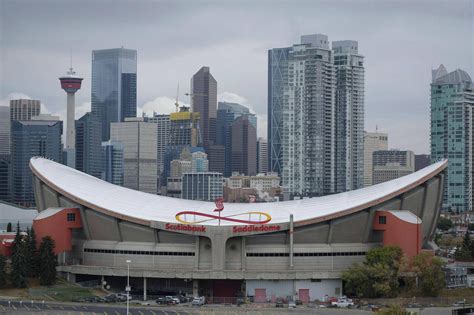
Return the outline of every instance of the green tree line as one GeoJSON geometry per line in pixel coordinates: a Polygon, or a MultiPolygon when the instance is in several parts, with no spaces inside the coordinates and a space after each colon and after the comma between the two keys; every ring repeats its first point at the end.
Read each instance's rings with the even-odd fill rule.
{"type": "Polygon", "coordinates": [[[55,283],[56,279],[57,256],[54,254],[55,242],[50,236],[43,237],[39,246],[37,246],[36,234],[33,228],[26,230],[26,233],[22,233],[20,229],[19,223],[17,223],[16,233],[12,249],[11,261],[10,268],[7,268],[7,261],[5,256],[0,255],[0,287],[4,287],[9,279],[12,286],[18,288],[25,288],[28,284],[28,278],[34,278],[38,277],[41,285],[51,285],[55,283]]]}
{"type": "Polygon", "coordinates": [[[441,259],[435,257],[428,253],[422,253],[413,257],[411,261],[406,260],[401,249],[396,246],[388,246],[370,250],[367,254],[365,263],[359,264],[355,264],[341,275],[344,285],[344,289],[347,295],[362,298],[395,297],[404,290],[406,290],[422,296],[437,296],[445,285],[445,278],[443,270],[444,264],[441,259]]]}

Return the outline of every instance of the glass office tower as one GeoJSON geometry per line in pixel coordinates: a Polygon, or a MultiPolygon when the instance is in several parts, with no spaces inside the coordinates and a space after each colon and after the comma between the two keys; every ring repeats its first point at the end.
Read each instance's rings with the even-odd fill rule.
{"type": "Polygon", "coordinates": [[[136,91],[137,85],[137,54],[136,50],[118,48],[116,49],[94,50],[92,53],[92,86],[91,90],[92,108],[92,112],[98,114],[100,118],[102,126],[102,140],[109,140],[110,136],[110,123],[115,122],[123,122],[125,117],[136,117],[137,97],[136,91]]]}

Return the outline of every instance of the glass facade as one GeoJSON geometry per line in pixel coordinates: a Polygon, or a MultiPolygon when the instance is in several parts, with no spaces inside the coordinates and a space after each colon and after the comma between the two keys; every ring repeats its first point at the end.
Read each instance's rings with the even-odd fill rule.
{"type": "Polygon", "coordinates": [[[102,140],[107,141],[110,137],[110,123],[115,122],[123,122],[125,117],[136,117],[137,95],[137,52],[134,50],[120,48],[116,49],[96,50],[92,51],[92,86],[91,90],[92,108],[92,112],[99,114],[102,125],[102,140]]]}
{"type": "Polygon", "coordinates": [[[102,167],[101,136],[101,123],[98,116],[89,112],[76,121],[75,125],[76,133],[76,169],[101,179],[102,167]]]}
{"type": "Polygon", "coordinates": [[[441,65],[438,70],[433,72],[433,81],[431,85],[431,158],[433,162],[443,159],[448,159],[447,181],[443,199],[443,209],[457,211],[472,211],[472,197],[473,171],[474,135],[473,128],[474,118],[473,113],[474,99],[473,86],[470,76],[464,71],[459,69],[448,74],[441,65]]]}
{"type": "Polygon", "coordinates": [[[61,163],[63,147],[61,139],[62,131],[62,121],[43,121],[37,120],[35,121],[12,121],[12,127],[11,131],[12,137],[12,144],[11,148],[12,152],[13,182],[13,202],[26,207],[35,207],[35,202],[34,191],[32,186],[33,180],[31,171],[29,165],[30,159],[35,156],[45,157],[54,161],[61,163]]]}

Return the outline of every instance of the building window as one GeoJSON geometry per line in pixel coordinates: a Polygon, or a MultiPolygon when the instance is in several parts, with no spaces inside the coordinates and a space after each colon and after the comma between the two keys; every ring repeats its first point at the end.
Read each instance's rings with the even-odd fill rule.
{"type": "Polygon", "coordinates": [[[67,221],[70,222],[74,222],[76,219],[76,214],[74,213],[67,213],[67,221]]]}
{"type": "Polygon", "coordinates": [[[386,216],[379,216],[379,224],[386,224],[386,216]]]}

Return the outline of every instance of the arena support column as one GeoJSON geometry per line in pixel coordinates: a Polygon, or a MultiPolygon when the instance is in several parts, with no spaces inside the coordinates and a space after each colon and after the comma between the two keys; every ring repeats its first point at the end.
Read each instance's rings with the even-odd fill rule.
{"type": "Polygon", "coordinates": [[[193,297],[195,297],[199,296],[199,280],[197,279],[193,279],[193,287],[192,285],[193,293],[193,297]]]}
{"type": "Polygon", "coordinates": [[[147,279],[145,276],[143,279],[143,301],[146,301],[147,299],[147,279]]]}
{"type": "Polygon", "coordinates": [[[293,258],[294,255],[293,254],[294,250],[293,239],[294,226],[293,221],[293,214],[290,214],[290,227],[289,231],[290,241],[289,247],[290,269],[293,269],[294,265],[293,258]]]}

